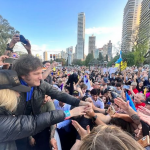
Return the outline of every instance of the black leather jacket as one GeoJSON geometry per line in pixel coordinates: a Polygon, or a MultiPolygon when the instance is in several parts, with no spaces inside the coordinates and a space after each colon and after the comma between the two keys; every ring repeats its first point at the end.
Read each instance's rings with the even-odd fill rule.
{"type": "MultiPolygon", "coordinates": [[[[80,100],[77,99],[70,95],[69,95],[66,93],[59,91],[53,87],[53,86],[42,80],[40,85],[39,87],[35,87],[33,93],[31,100],[31,104],[33,113],[34,115],[42,113],[40,112],[40,108],[43,103],[45,96],[45,95],[49,95],[52,99],[57,99],[59,101],[69,104],[73,106],[79,106],[79,104],[80,100]]],[[[19,104],[18,103],[17,109],[15,113],[15,115],[18,115],[25,114],[26,106],[27,102],[26,104],[26,93],[21,93],[19,104]]]]}
{"type": "Polygon", "coordinates": [[[28,137],[42,131],[42,130],[51,125],[55,124],[64,120],[65,116],[64,112],[60,110],[56,110],[49,112],[44,113],[34,116],[24,116],[26,115],[14,116],[10,114],[5,108],[0,107],[0,150],[17,150],[15,142],[15,140],[25,138],[23,137],[28,137]]]}

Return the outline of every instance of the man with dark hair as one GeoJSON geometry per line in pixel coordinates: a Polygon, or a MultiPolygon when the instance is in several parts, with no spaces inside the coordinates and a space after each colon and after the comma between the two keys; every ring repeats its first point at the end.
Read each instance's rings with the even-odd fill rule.
{"type": "Polygon", "coordinates": [[[42,70],[43,66],[41,62],[38,58],[31,55],[24,55],[17,59],[14,64],[12,68],[16,71],[20,79],[21,84],[31,87],[31,91],[26,93],[20,93],[21,97],[18,106],[16,110],[15,115],[28,115],[32,113],[34,115],[40,114],[41,113],[40,109],[44,101],[45,95],[51,96],[52,99],[56,99],[65,103],[67,103],[74,106],[82,105],[87,106],[87,109],[92,107],[90,103],[81,101],[63,92],[61,92],[54,88],[53,86],[42,80],[42,70]]]}
{"type": "Polygon", "coordinates": [[[94,105],[99,108],[104,109],[104,104],[102,100],[98,97],[98,90],[96,89],[92,89],[90,93],[91,93],[91,98],[93,102],[94,105]]]}

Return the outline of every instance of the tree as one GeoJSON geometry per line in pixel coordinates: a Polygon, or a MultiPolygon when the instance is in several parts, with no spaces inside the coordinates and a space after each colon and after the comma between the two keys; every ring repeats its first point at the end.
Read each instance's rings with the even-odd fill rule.
{"type": "Polygon", "coordinates": [[[101,52],[99,52],[99,57],[100,58],[96,59],[103,62],[103,57],[101,52]]]}
{"type": "Polygon", "coordinates": [[[93,54],[89,53],[86,58],[85,61],[85,65],[88,66],[89,62],[94,59],[93,54]]]}
{"type": "Polygon", "coordinates": [[[6,19],[4,19],[0,14],[0,55],[2,55],[6,49],[6,48],[9,38],[10,40],[15,33],[19,33],[19,31],[17,31],[11,26],[10,25],[6,19]]]}
{"type": "Polygon", "coordinates": [[[66,66],[67,64],[66,60],[62,58],[58,58],[54,61],[58,62],[62,62],[62,66],[66,66]]]}
{"type": "Polygon", "coordinates": [[[83,61],[82,61],[79,59],[74,59],[72,63],[72,64],[82,66],[83,65],[83,61]]]}
{"type": "Polygon", "coordinates": [[[149,46],[148,47],[150,35],[148,35],[148,34],[144,32],[143,28],[136,27],[132,32],[132,34],[131,41],[133,46],[132,49],[134,56],[134,61],[135,65],[140,66],[138,65],[143,65],[143,64],[145,60],[144,55],[147,53],[149,46]]]}
{"type": "Polygon", "coordinates": [[[108,54],[106,54],[106,60],[108,63],[108,54]]]}

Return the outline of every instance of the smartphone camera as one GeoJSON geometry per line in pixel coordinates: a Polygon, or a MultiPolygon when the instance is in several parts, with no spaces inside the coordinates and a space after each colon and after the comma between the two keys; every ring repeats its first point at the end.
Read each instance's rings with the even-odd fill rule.
{"type": "Polygon", "coordinates": [[[20,35],[20,42],[23,42],[21,43],[27,44],[28,42],[23,35],[20,35]]]}

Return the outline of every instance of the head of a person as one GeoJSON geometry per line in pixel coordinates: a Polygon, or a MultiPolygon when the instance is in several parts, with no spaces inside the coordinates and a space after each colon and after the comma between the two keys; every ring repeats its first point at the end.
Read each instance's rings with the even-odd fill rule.
{"type": "Polygon", "coordinates": [[[61,86],[63,82],[62,79],[63,78],[57,78],[57,81],[56,81],[59,87],[60,86],[61,86]]]}
{"type": "Polygon", "coordinates": [[[102,100],[104,103],[105,105],[107,101],[107,98],[104,96],[102,96],[102,100]]]}
{"type": "Polygon", "coordinates": [[[113,86],[115,86],[115,82],[112,81],[111,84],[113,86]]]}
{"type": "Polygon", "coordinates": [[[80,86],[83,94],[85,94],[86,90],[87,90],[87,86],[84,84],[83,84],[80,86]]]}
{"type": "Polygon", "coordinates": [[[93,129],[90,134],[85,137],[82,141],[82,145],[81,145],[79,150],[109,150],[113,148],[115,150],[134,150],[132,149],[144,150],[141,145],[128,134],[122,130],[118,127],[111,125],[100,125],[94,128],[93,129]]]}
{"type": "Polygon", "coordinates": [[[136,82],[132,82],[131,85],[133,90],[136,89],[137,85],[137,83],[136,82]]]}
{"type": "Polygon", "coordinates": [[[137,93],[136,95],[135,93],[134,100],[134,102],[137,104],[141,104],[144,100],[145,102],[145,95],[142,93],[137,93]]]}
{"type": "Polygon", "coordinates": [[[96,89],[100,89],[100,86],[98,81],[94,81],[93,88],[96,89]]]}
{"type": "Polygon", "coordinates": [[[144,100],[140,101],[146,104],[145,107],[146,108],[149,110],[150,110],[150,97],[148,97],[145,102],[144,100]]]}
{"type": "Polygon", "coordinates": [[[76,98],[79,99],[79,92],[76,90],[74,90],[72,95],[76,98]]]}
{"type": "Polygon", "coordinates": [[[114,62],[112,65],[113,69],[115,66],[114,62]]]}
{"type": "Polygon", "coordinates": [[[106,77],[104,77],[101,82],[102,82],[102,85],[107,85],[108,81],[108,78],[106,77]]]}
{"type": "Polygon", "coordinates": [[[27,85],[32,87],[35,86],[39,86],[40,84],[41,79],[42,81],[42,68],[43,66],[39,58],[32,56],[34,55],[30,55],[26,54],[28,55],[23,55],[15,61],[12,67],[12,69],[16,71],[18,75],[18,77],[25,81],[27,84],[27,85]]]}
{"type": "Polygon", "coordinates": [[[45,68],[49,68],[50,66],[50,62],[49,61],[45,61],[44,60],[43,65],[45,68]]]}
{"type": "Polygon", "coordinates": [[[139,83],[139,87],[143,87],[143,81],[140,81],[139,83]]]}
{"type": "Polygon", "coordinates": [[[32,88],[22,85],[21,84],[18,77],[16,72],[13,70],[0,70],[0,98],[1,96],[0,101],[0,107],[2,107],[6,109],[7,111],[11,112],[15,110],[19,101],[20,92],[29,92],[31,89],[32,88]]]}
{"type": "Polygon", "coordinates": [[[117,90],[121,90],[121,83],[117,82],[119,83],[116,83],[116,86],[117,90]]]}
{"type": "Polygon", "coordinates": [[[90,93],[91,93],[91,95],[92,99],[96,101],[98,98],[98,96],[99,94],[97,89],[92,89],[90,93]]]}
{"type": "Polygon", "coordinates": [[[111,75],[111,78],[114,78],[115,76],[115,74],[113,72],[111,75]]]}
{"type": "Polygon", "coordinates": [[[65,86],[65,88],[64,88],[66,93],[69,94],[70,89],[68,88],[70,87],[65,86]]]}
{"type": "Polygon", "coordinates": [[[62,107],[66,104],[64,103],[60,101],[59,100],[59,105],[62,107]]]}

